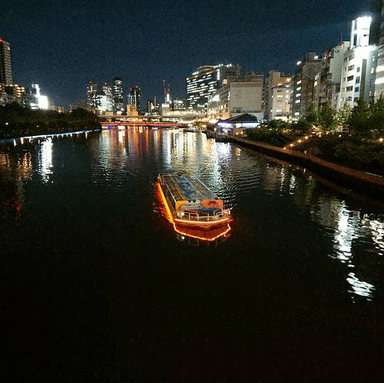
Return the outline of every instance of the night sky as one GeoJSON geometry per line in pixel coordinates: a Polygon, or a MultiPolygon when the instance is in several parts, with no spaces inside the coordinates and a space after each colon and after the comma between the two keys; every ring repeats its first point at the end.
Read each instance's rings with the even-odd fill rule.
{"type": "Polygon", "coordinates": [[[143,101],[156,96],[162,102],[162,80],[166,79],[170,86],[174,97],[185,97],[185,78],[203,64],[240,63],[244,71],[251,70],[267,74],[269,70],[278,70],[292,74],[297,61],[307,52],[313,51],[320,54],[339,43],[342,35],[344,40],[349,38],[349,22],[357,17],[371,13],[371,0],[278,0],[274,1],[228,0],[183,1],[177,0],[67,0],[3,0],[0,4],[0,36],[11,44],[12,50],[15,82],[28,87],[33,81],[41,85],[42,94],[46,94],[58,105],[67,106],[85,98],[87,80],[91,79],[98,83],[111,82],[114,76],[123,78],[125,91],[129,86],[141,85],[143,101]]]}

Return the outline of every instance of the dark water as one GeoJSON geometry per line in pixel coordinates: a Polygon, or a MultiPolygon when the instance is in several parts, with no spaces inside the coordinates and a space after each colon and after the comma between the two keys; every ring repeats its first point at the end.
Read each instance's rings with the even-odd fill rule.
{"type": "Polygon", "coordinates": [[[137,129],[50,139],[0,149],[1,242],[2,328],[3,357],[2,382],[254,382],[381,381],[384,376],[384,206],[324,182],[309,173],[238,146],[207,140],[204,135],[171,130],[157,131],[137,129]],[[229,239],[221,242],[205,243],[178,239],[164,215],[154,183],[157,173],[170,170],[185,170],[197,176],[225,200],[234,217],[229,239]]]}

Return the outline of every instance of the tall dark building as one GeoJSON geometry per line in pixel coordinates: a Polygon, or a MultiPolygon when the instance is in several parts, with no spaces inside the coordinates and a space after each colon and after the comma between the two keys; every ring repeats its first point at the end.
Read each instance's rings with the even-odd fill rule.
{"type": "Polygon", "coordinates": [[[304,56],[303,60],[298,62],[292,81],[292,86],[291,113],[293,120],[297,120],[306,114],[308,108],[312,102],[316,102],[316,97],[314,85],[316,76],[322,68],[322,59],[317,56],[314,52],[309,52],[304,56]]]}
{"type": "Polygon", "coordinates": [[[140,88],[139,86],[129,87],[128,100],[128,104],[135,106],[136,109],[140,114],[141,102],[140,88]]]}
{"type": "Polygon", "coordinates": [[[0,39],[0,83],[5,84],[12,84],[14,83],[13,76],[12,61],[10,44],[2,39],[0,39]]]}
{"type": "Polygon", "coordinates": [[[118,77],[114,77],[113,80],[112,90],[113,100],[113,110],[115,113],[118,112],[123,112],[124,110],[124,102],[123,87],[123,83],[122,79],[118,77]]]}
{"type": "Polygon", "coordinates": [[[97,94],[97,84],[95,83],[91,80],[90,79],[87,83],[87,108],[91,110],[96,108],[97,106],[96,96],[97,94]]]}

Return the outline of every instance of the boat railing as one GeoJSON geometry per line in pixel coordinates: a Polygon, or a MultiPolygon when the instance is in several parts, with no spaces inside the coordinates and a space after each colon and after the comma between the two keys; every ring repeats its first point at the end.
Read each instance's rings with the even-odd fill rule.
{"type": "Polygon", "coordinates": [[[228,209],[224,209],[226,210],[221,210],[213,214],[209,215],[210,214],[202,215],[195,211],[185,211],[183,212],[183,216],[179,217],[180,218],[191,221],[200,221],[204,222],[217,221],[217,220],[230,217],[230,210],[228,209]]]}

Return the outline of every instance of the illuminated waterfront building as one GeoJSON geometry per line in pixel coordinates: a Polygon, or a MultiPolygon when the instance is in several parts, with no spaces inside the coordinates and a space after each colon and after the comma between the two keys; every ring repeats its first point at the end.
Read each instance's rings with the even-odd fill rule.
{"type": "Polygon", "coordinates": [[[108,111],[112,112],[112,101],[110,97],[104,94],[97,94],[96,97],[96,102],[97,108],[98,113],[103,114],[103,112],[108,112],[108,111]]]}
{"type": "Polygon", "coordinates": [[[242,76],[239,76],[221,87],[209,97],[209,100],[207,106],[207,114],[210,119],[227,119],[237,115],[246,113],[256,116],[258,120],[262,120],[264,115],[262,106],[263,92],[263,85],[264,77],[262,73],[250,72],[242,76]]]}
{"type": "Polygon", "coordinates": [[[134,86],[129,88],[128,97],[128,104],[131,105],[140,113],[141,107],[141,90],[139,86],[134,86]]]}
{"type": "Polygon", "coordinates": [[[290,100],[291,104],[290,106],[291,116],[293,120],[297,120],[301,117],[305,115],[310,104],[313,102],[317,103],[315,89],[314,90],[316,76],[320,70],[322,65],[322,61],[315,53],[311,52],[306,54],[303,60],[298,62],[295,73],[292,78],[292,96],[290,100]]]}
{"type": "Polygon", "coordinates": [[[384,59],[378,63],[378,50],[376,45],[370,45],[370,35],[371,17],[364,16],[352,21],[351,24],[350,41],[345,41],[341,42],[335,47],[325,52],[322,57],[322,64],[315,77],[314,84],[314,101],[318,107],[322,107],[330,103],[336,110],[340,110],[347,104],[351,109],[355,106],[358,99],[363,99],[367,104],[384,92],[384,59]],[[383,84],[382,89],[379,88],[383,84]]]}
{"type": "Polygon", "coordinates": [[[122,113],[124,110],[124,106],[123,83],[122,79],[118,77],[114,77],[113,80],[112,90],[113,100],[113,111],[116,113],[122,113]]]}
{"type": "Polygon", "coordinates": [[[192,110],[206,113],[209,98],[222,86],[227,84],[240,76],[240,66],[231,64],[225,65],[221,64],[219,65],[202,65],[190,76],[186,78],[187,106],[188,110],[192,110]]]}
{"type": "Polygon", "coordinates": [[[147,100],[147,108],[146,115],[152,116],[153,115],[159,115],[160,113],[160,106],[155,96],[153,100],[147,100]]]}
{"type": "Polygon", "coordinates": [[[31,109],[42,109],[46,110],[49,109],[49,104],[48,97],[44,95],[41,94],[39,84],[32,84],[31,87],[29,99],[29,105],[31,109]]]}
{"type": "Polygon", "coordinates": [[[102,86],[101,92],[97,92],[95,99],[96,111],[97,109],[98,114],[104,114],[107,112],[113,112],[113,101],[112,90],[111,86],[107,83],[104,83],[102,86]]]}
{"type": "Polygon", "coordinates": [[[377,64],[376,71],[375,86],[375,90],[374,99],[377,100],[384,94],[384,1],[382,1],[381,16],[380,34],[378,46],[377,51],[377,64]]]}
{"type": "Polygon", "coordinates": [[[0,83],[3,84],[12,84],[14,83],[13,74],[12,62],[11,49],[10,44],[4,40],[0,38],[0,83]]]}
{"type": "Polygon", "coordinates": [[[286,75],[281,72],[271,70],[266,80],[265,89],[265,115],[268,121],[270,121],[274,119],[287,120],[289,119],[290,106],[291,86],[291,75],[286,75]]]}
{"type": "Polygon", "coordinates": [[[350,41],[343,41],[331,49],[322,54],[322,65],[320,70],[316,76],[314,86],[315,98],[317,101],[317,106],[320,108],[330,103],[334,108],[337,108],[340,95],[341,77],[344,64],[344,55],[350,47],[350,41]]]}
{"type": "Polygon", "coordinates": [[[184,99],[173,99],[172,101],[172,105],[173,111],[178,112],[176,111],[181,111],[185,112],[187,109],[186,104],[186,100],[184,99]]]}
{"type": "Polygon", "coordinates": [[[98,85],[95,83],[91,80],[90,79],[87,83],[87,89],[86,93],[87,97],[87,108],[91,110],[95,109],[97,106],[96,98],[98,85]]]}
{"type": "Polygon", "coordinates": [[[341,74],[340,93],[335,95],[337,98],[336,107],[338,110],[346,104],[353,108],[360,97],[366,102],[370,101],[374,98],[375,90],[375,78],[377,85],[382,85],[376,76],[376,72],[384,72],[384,66],[377,66],[377,46],[369,44],[369,38],[371,21],[371,17],[365,16],[352,21],[351,30],[351,37],[349,49],[345,50],[341,74]]]}
{"type": "Polygon", "coordinates": [[[26,87],[16,84],[4,84],[0,83],[0,105],[3,105],[7,103],[17,102],[21,103],[25,102],[25,101],[28,91],[26,87]]]}

